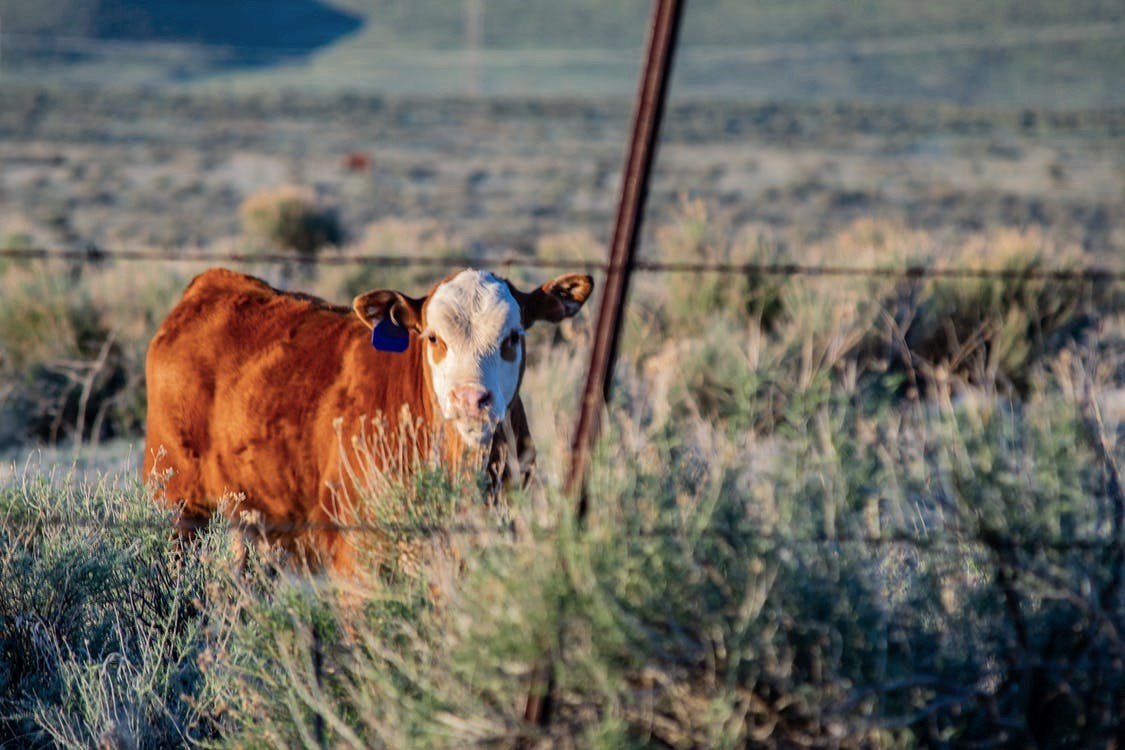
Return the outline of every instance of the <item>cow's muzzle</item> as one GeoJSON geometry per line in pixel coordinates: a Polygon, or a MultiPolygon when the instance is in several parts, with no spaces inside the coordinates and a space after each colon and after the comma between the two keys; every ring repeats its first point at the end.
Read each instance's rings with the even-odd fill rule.
{"type": "Polygon", "coordinates": [[[449,398],[453,413],[453,417],[458,420],[467,419],[487,419],[490,415],[493,398],[491,391],[479,385],[466,385],[453,388],[450,393],[449,398]]]}
{"type": "Polygon", "coordinates": [[[493,412],[495,398],[491,391],[478,384],[459,385],[450,390],[448,401],[450,408],[449,418],[453,423],[461,437],[467,444],[485,446],[490,444],[498,420],[493,412]]]}

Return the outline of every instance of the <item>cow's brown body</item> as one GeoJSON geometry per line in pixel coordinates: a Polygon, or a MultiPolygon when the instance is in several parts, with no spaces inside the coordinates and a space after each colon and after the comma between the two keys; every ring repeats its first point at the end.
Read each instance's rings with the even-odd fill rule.
{"type": "MultiPolygon", "coordinates": [[[[401,470],[382,464],[386,455],[427,455],[437,452],[447,461],[475,450],[479,461],[486,452],[482,446],[466,446],[443,421],[428,383],[428,357],[416,331],[411,331],[409,348],[403,353],[378,352],[370,343],[371,329],[351,309],[299,294],[279,292],[258,279],[225,270],[213,270],[196,277],[154,337],[147,356],[148,419],[144,471],[154,482],[157,500],[180,511],[181,530],[201,526],[226,500],[232,510],[254,510],[282,544],[310,546],[316,564],[346,570],[352,566],[351,548],[333,528],[357,493],[345,463],[375,460],[377,470],[401,470]],[[381,422],[386,442],[372,452],[369,439],[361,451],[353,440],[356,435],[374,436],[381,422]],[[409,444],[396,442],[403,433],[410,435],[409,444]]],[[[507,427],[493,435],[492,455],[515,441],[524,452],[531,444],[518,395],[508,406],[507,427]]]]}

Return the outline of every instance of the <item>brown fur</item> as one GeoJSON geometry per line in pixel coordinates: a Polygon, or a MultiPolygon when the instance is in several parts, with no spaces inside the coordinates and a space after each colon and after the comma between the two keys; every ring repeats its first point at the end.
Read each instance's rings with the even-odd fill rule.
{"type": "MultiPolygon", "coordinates": [[[[324,565],[345,573],[353,567],[352,548],[332,525],[345,516],[356,489],[343,463],[368,460],[351,442],[351,436],[374,433],[373,420],[384,419],[390,456],[402,450],[428,456],[436,435],[441,435],[443,460],[453,464],[468,452],[453,429],[444,427],[430,388],[423,347],[416,334],[424,320],[424,302],[388,292],[368,295],[393,295],[411,309],[394,308],[412,333],[408,350],[398,355],[377,351],[369,344],[370,330],[352,310],[305,295],[281,292],[252,277],[217,268],[196,277],[155,335],[147,355],[148,419],[143,476],[154,479],[156,501],[180,509],[179,526],[185,534],[205,523],[225,498],[237,498],[227,512],[256,510],[278,543],[301,550],[314,568],[324,565]],[[404,408],[422,427],[405,446],[398,441],[404,408]],[[312,525],[315,533],[298,533],[312,525]]],[[[534,455],[524,411],[517,395],[508,412],[509,430],[497,429],[490,455],[493,479],[503,479],[512,449],[524,458],[534,455]]],[[[375,451],[376,470],[393,471],[382,452],[375,451]]],[[[541,288],[527,297],[544,294],[541,288]]]]}

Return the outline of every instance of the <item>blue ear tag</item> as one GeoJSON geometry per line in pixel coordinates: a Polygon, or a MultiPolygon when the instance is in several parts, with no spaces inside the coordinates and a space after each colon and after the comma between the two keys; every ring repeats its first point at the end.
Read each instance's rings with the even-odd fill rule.
{"type": "Polygon", "coordinates": [[[375,350],[397,353],[401,353],[407,349],[409,342],[409,332],[405,329],[394,323],[389,315],[384,318],[373,328],[371,342],[375,350]]]}

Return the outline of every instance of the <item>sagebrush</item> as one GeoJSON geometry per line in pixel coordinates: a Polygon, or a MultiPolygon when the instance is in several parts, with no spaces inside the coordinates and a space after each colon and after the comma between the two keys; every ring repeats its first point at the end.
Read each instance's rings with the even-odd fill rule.
{"type": "MultiPolygon", "coordinates": [[[[944,281],[756,279],[640,277],[615,382],[615,398],[589,478],[585,520],[560,490],[571,422],[591,331],[588,318],[542,346],[521,387],[540,453],[537,480],[499,505],[484,504],[478,487],[431,471],[372,489],[366,517],[397,521],[383,536],[357,535],[371,562],[359,580],[329,582],[281,566],[268,549],[241,550],[221,522],[185,551],[170,543],[170,522],[133,473],[99,479],[14,466],[0,473],[0,744],[81,747],[93,745],[367,746],[718,747],[829,746],[897,747],[982,745],[1084,747],[1115,742],[1125,713],[1120,632],[1124,626],[1121,471],[1122,310],[1114,290],[944,281]],[[549,693],[552,711],[545,729],[523,721],[525,700],[535,690],[549,693]]],[[[896,225],[863,223],[808,253],[869,252],[886,263],[955,263],[976,252],[982,262],[1037,268],[1081,261],[1037,235],[1018,232],[981,235],[979,246],[949,247],[896,225]]],[[[22,363],[59,357],[47,345],[75,346],[73,310],[109,309],[114,267],[53,279],[62,291],[36,293],[55,340],[12,337],[22,363]]],[[[734,232],[699,205],[689,205],[656,246],[665,258],[770,259],[786,255],[759,233],[734,232]]],[[[109,316],[117,345],[139,353],[147,325],[175,300],[171,275],[109,316]]],[[[355,276],[336,272],[311,285],[330,299],[355,276]]],[[[585,253],[581,237],[563,239],[553,253],[585,253]]],[[[3,283],[34,278],[23,268],[3,283]]]]}

